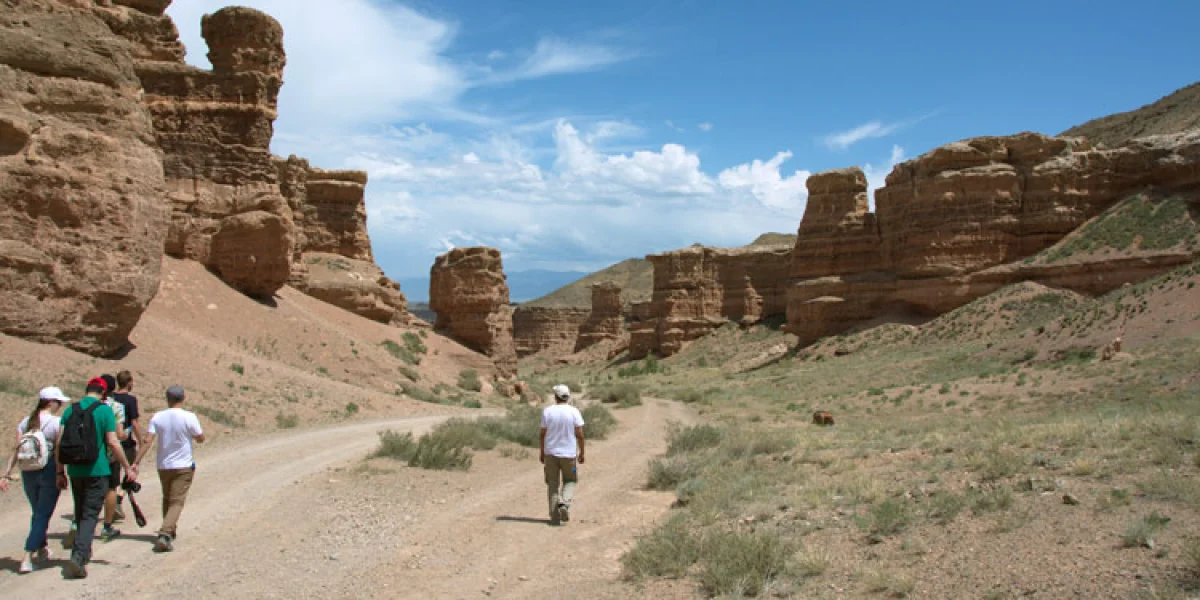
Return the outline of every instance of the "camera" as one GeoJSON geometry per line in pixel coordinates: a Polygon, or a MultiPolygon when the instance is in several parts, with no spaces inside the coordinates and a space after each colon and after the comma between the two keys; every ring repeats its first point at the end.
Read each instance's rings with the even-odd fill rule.
{"type": "Polygon", "coordinates": [[[125,480],[121,485],[122,489],[126,491],[135,493],[140,492],[142,486],[140,482],[132,481],[125,480]]]}

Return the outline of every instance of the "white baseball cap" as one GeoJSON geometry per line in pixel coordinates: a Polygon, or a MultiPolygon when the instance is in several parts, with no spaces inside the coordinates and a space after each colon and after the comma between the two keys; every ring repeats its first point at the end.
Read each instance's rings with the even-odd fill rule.
{"type": "Polygon", "coordinates": [[[552,390],[556,398],[565,400],[570,398],[570,390],[568,386],[563,384],[559,384],[554,386],[553,386],[552,390]]]}
{"type": "Polygon", "coordinates": [[[54,400],[66,403],[72,401],[68,397],[64,395],[60,388],[51,386],[43,388],[39,393],[39,400],[54,400]]]}

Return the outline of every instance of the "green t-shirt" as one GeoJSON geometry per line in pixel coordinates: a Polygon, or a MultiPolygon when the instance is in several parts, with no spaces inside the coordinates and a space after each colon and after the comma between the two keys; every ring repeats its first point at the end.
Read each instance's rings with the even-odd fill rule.
{"type": "MultiPolygon", "coordinates": [[[[106,441],[106,432],[116,432],[116,419],[113,410],[108,406],[102,403],[92,411],[92,413],[99,444],[99,452],[96,462],[91,465],[66,465],[67,473],[69,477],[108,477],[111,473],[109,462],[109,452],[106,441]]],[[[86,395],[80,402],[80,406],[85,410],[100,401],[96,398],[86,395]]],[[[65,425],[75,405],[71,404],[62,414],[61,422],[65,425]]]]}

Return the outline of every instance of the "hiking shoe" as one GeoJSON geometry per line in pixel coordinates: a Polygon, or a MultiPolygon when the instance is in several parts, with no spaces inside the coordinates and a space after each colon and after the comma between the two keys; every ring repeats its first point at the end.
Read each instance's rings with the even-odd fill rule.
{"type": "Polygon", "coordinates": [[[119,502],[114,512],[114,521],[123,521],[127,518],[119,502]]]}
{"type": "Polygon", "coordinates": [[[30,573],[34,571],[34,566],[29,558],[24,558],[20,564],[18,571],[19,574],[25,574],[30,573]]]}
{"type": "Polygon", "coordinates": [[[161,534],[156,540],[154,546],[154,551],[159,552],[169,552],[173,551],[173,545],[170,537],[161,534]]]}
{"type": "Polygon", "coordinates": [[[110,524],[105,524],[102,529],[100,537],[106,542],[110,541],[115,538],[121,536],[121,531],[112,527],[110,524]]]}
{"type": "Polygon", "coordinates": [[[72,550],[77,532],[77,524],[72,521],[69,531],[63,539],[63,548],[66,550],[72,550]]]}
{"type": "Polygon", "coordinates": [[[48,546],[46,546],[38,550],[36,554],[36,558],[39,562],[46,563],[50,561],[53,555],[51,551],[48,546]]]}
{"type": "Polygon", "coordinates": [[[85,567],[82,562],[75,557],[72,557],[70,561],[64,566],[64,576],[69,579],[82,579],[87,577],[87,572],[85,567]]]}
{"type": "Polygon", "coordinates": [[[559,521],[564,523],[569,521],[569,510],[567,504],[559,504],[556,509],[557,517],[559,521]]]}

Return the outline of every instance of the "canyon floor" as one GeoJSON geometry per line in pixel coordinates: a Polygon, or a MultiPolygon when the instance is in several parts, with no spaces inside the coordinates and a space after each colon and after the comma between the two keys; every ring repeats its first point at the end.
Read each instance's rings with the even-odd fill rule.
{"type": "MultiPolygon", "coordinates": [[[[183,517],[176,553],[159,555],[151,551],[159,494],[153,473],[139,498],[150,518],[146,529],[125,522],[123,536],[110,542],[97,541],[87,581],[62,580],[58,566],[17,577],[14,557],[0,559],[0,587],[13,597],[158,597],[186,592],[188,597],[321,598],[383,598],[562,597],[623,598],[637,592],[621,580],[619,559],[639,532],[649,531],[673,501],[673,495],[641,489],[648,459],[662,451],[667,422],[689,420],[688,410],[676,402],[658,401],[617,413],[621,425],[609,440],[590,443],[571,523],[560,528],[548,524],[540,466],[533,450],[505,457],[495,452],[478,455],[470,472],[423,471],[386,459],[364,459],[376,444],[375,432],[384,429],[422,433],[443,419],[437,416],[394,419],[245,437],[198,449],[198,476],[183,517]]],[[[27,513],[18,492],[0,499],[0,546],[19,549],[27,526],[27,513]]],[[[52,546],[58,554],[71,503],[64,497],[51,527],[52,546]]]]}

